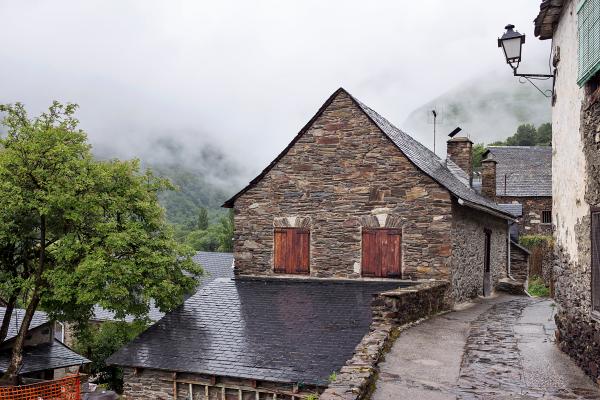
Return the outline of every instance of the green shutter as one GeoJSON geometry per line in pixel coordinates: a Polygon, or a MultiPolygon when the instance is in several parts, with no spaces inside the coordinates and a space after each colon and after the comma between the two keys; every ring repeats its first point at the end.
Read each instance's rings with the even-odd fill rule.
{"type": "Polygon", "coordinates": [[[578,41],[579,45],[578,50],[579,61],[578,66],[578,83],[581,87],[600,70],[600,0],[582,0],[579,5],[577,10],[578,20],[578,41]]]}

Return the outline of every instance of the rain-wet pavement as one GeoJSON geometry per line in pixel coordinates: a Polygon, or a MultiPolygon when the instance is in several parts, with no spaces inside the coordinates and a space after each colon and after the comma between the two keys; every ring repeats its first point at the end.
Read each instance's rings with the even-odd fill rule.
{"type": "Polygon", "coordinates": [[[564,354],[554,344],[553,302],[546,300],[502,295],[488,299],[480,299],[457,310],[431,319],[402,333],[381,365],[381,370],[373,400],[404,399],[435,400],[462,399],[600,399],[600,389],[564,354]]]}

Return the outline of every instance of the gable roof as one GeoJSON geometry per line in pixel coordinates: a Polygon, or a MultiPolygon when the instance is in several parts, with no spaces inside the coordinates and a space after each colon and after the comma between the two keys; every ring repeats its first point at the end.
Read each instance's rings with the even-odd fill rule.
{"type": "MultiPolygon", "coordinates": [[[[23,364],[18,374],[23,374],[73,366],[78,366],[91,363],[91,361],[75,352],[71,349],[59,341],[55,339],[52,342],[39,344],[34,346],[26,346],[23,350],[23,364]]],[[[11,349],[0,350],[0,373],[5,372],[9,365],[11,354],[11,349]]]]}
{"type": "Polygon", "coordinates": [[[311,119],[300,131],[288,145],[265,169],[244,188],[224,203],[223,207],[232,208],[236,199],[258,183],[277,163],[314,123],[339,94],[343,93],[349,96],[354,103],[405,156],[419,169],[445,188],[465,205],[480,209],[504,218],[511,219],[515,217],[508,214],[493,202],[477,193],[464,183],[448,169],[444,161],[439,158],[436,154],[410,136],[393,125],[386,119],[354,97],[343,88],[339,88],[332,94],[311,119]]]}
{"type": "Polygon", "coordinates": [[[496,161],[496,196],[529,197],[552,197],[552,148],[548,146],[490,146],[483,155],[487,159],[492,159],[496,161]]]}
{"type": "MultiPolygon", "coordinates": [[[[25,309],[15,308],[13,311],[10,321],[7,335],[5,341],[11,340],[17,335],[19,330],[25,314],[25,309]]],[[[49,322],[47,314],[41,311],[36,311],[34,314],[29,327],[29,331],[37,328],[49,322]]],[[[0,322],[4,317],[6,311],[6,307],[0,307],[0,322]]]]}
{"type": "Polygon", "coordinates": [[[226,279],[216,279],[135,339],[107,359],[106,364],[181,372],[207,374],[279,382],[297,382],[326,386],[331,372],[339,370],[352,355],[357,345],[368,331],[372,320],[371,303],[374,294],[414,284],[410,282],[345,281],[277,279],[226,279]]]}

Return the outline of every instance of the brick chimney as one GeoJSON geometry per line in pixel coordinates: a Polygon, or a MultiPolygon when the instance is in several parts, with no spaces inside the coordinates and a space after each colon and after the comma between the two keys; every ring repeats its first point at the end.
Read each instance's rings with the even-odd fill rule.
{"type": "Polygon", "coordinates": [[[482,180],[482,194],[487,197],[491,199],[495,199],[496,195],[496,161],[490,158],[482,160],[481,178],[482,180]]]}
{"type": "Polygon", "coordinates": [[[473,168],[472,157],[472,151],[473,143],[466,137],[454,137],[447,141],[447,157],[456,164],[464,171],[466,172],[469,177],[469,183],[472,183],[473,168]]]}

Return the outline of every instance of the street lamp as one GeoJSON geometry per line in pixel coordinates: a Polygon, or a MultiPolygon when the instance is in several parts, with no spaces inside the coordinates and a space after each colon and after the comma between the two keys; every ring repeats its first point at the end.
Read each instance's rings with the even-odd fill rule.
{"type": "MultiPolygon", "coordinates": [[[[525,74],[516,72],[521,61],[522,46],[525,41],[525,35],[514,30],[515,26],[511,24],[505,25],[506,32],[498,40],[498,47],[502,47],[507,64],[509,64],[513,71],[513,75],[525,79],[538,89],[541,93],[547,97],[552,97],[552,95],[548,95],[534,84],[531,79],[543,80],[553,78],[556,76],[553,74],[525,74]]],[[[553,82],[553,88],[554,86],[554,81],[553,82]]]]}

